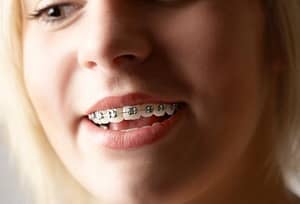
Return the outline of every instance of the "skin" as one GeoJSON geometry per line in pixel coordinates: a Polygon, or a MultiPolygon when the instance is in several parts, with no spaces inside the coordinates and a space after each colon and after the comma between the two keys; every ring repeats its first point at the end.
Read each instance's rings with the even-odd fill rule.
{"type": "Polygon", "coordinates": [[[252,203],[290,203],[276,168],[265,162],[273,156],[268,154],[272,149],[270,139],[272,132],[271,124],[274,106],[271,99],[275,97],[276,70],[273,61],[265,56],[265,31],[266,25],[264,9],[259,0],[197,0],[179,1],[172,6],[158,1],[114,0],[77,0],[69,1],[75,5],[84,5],[83,8],[73,10],[66,20],[53,24],[48,24],[40,20],[28,20],[28,15],[39,6],[52,1],[42,0],[38,5],[36,0],[25,0],[24,7],[23,47],[24,51],[24,74],[26,89],[50,142],[57,154],[71,174],[94,196],[108,204],[170,203],[174,204],[215,203],[229,204],[252,203]],[[183,118],[173,132],[163,142],[127,152],[109,150],[95,145],[81,132],[82,118],[89,107],[98,100],[106,96],[127,94],[131,92],[141,92],[175,101],[184,101],[187,105],[183,118]]]}

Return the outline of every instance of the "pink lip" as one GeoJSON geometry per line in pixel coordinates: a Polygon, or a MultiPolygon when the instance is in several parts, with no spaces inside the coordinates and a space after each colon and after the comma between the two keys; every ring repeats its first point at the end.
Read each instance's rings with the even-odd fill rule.
{"type": "MultiPolygon", "coordinates": [[[[110,130],[106,130],[98,127],[93,123],[86,117],[83,117],[81,124],[80,131],[83,136],[90,139],[94,144],[112,149],[126,150],[128,149],[141,147],[146,145],[151,144],[166,136],[171,130],[175,128],[179,120],[183,115],[183,109],[179,109],[177,113],[168,119],[157,124],[151,126],[134,129],[127,132],[123,131],[110,130]]],[[[179,103],[175,101],[169,101],[144,94],[140,93],[131,93],[126,95],[120,96],[113,96],[104,98],[96,103],[87,110],[86,115],[96,111],[133,105],[151,103],[179,103]]]]}
{"type": "Polygon", "coordinates": [[[136,129],[128,132],[113,130],[107,130],[100,128],[95,125],[89,120],[87,118],[83,118],[81,132],[86,138],[91,140],[93,144],[115,150],[126,150],[134,148],[139,148],[156,142],[161,140],[161,139],[166,137],[171,131],[173,129],[178,126],[176,124],[181,121],[185,109],[181,109],[174,115],[168,119],[155,125],[136,129]]]}
{"type": "Polygon", "coordinates": [[[86,115],[96,111],[101,110],[116,108],[126,106],[127,106],[150,103],[177,103],[174,101],[168,101],[160,99],[159,99],[155,97],[140,93],[132,93],[127,95],[119,96],[112,96],[104,98],[101,100],[97,102],[91,107],[87,110],[86,115]]]}

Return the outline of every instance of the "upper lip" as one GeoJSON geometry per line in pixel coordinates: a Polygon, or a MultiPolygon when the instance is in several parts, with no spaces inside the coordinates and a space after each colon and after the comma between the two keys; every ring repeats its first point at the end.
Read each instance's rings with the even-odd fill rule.
{"type": "Polygon", "coordinates": [[[175,101],[170,101],[162,99],[160,99],[156,97],[141,93],[131,93],[126,95],[118,96],[112,96],[106,97],[98,101],[87,110],[86,115],[87,115],[94,112],[103,110],[117,108],[125,106],[131,106],[141,104],[161,103],[178,103],[175,101]]]}

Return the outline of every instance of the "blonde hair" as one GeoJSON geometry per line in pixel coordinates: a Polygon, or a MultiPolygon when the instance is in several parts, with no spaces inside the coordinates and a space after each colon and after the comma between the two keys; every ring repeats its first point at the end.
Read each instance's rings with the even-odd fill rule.
{"type": "MultiPolygon", "coordinates": [[[[86,203],[94,203],[93,197],[80,186],[70,175],[64,167],[47,140],[44,132],[33,107],[28,97],[24,84],[22,69],[22,5],[21,0],[0,0],[0,79],[1,85],[0,116],[4,119],[11,151],[18,162],[20,171],[25,184],[29,184],[33,194],[36,203],[50,204],[65,203],[79,204],[86,203]]],[[[282,42],[283,53],[286,53],[287,64],[287,68],[282,78],[282,84],[281,88],[282,96],[280,102],[281,106],[280,110],[280,139],[277,144],[278,156],[278,163],[282,166],[282,171],[289,172],[299,172],[300,164],[300,108],[300,40],[300,4],[298,0],[269,0],[269,8],[272,15],[273,26],[277,27],[278,33],[282,42]]]]}
{"type": "Polygon", "coordinates": [[[12,156],[16,158],[23,184],[29,186],[34,203],[52,204],[65,203],[72,203],[76,204],[89,203],[94,203],[92,196],[81,187],[69,174],[64,167],[47,140],[44,132],[33,107],[29,99],[25,88],[22,70],[22,4],[20,0],[0,0],[0,7],[0,78],[1,86],[0,115],[5,124],[8,137],[8,144],[10,145],[12,156]]]}

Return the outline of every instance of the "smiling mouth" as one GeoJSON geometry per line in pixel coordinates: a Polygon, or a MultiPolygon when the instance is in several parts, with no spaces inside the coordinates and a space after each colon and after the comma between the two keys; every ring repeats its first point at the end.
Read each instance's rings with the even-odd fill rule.
{"type": "Polygon", "coordinates": [[[88,119],[93,122],[93,124],[104,130],[112,130],[126,132],[135,130],[139,128],[145,128],[157,125],[175,115],[177,111],[183,107],[183,103],[174,103],[170,104],[143,104],[139,105],[127,106],[116,108],[98,111],[93,112],[88,115],[88,119]]]}

